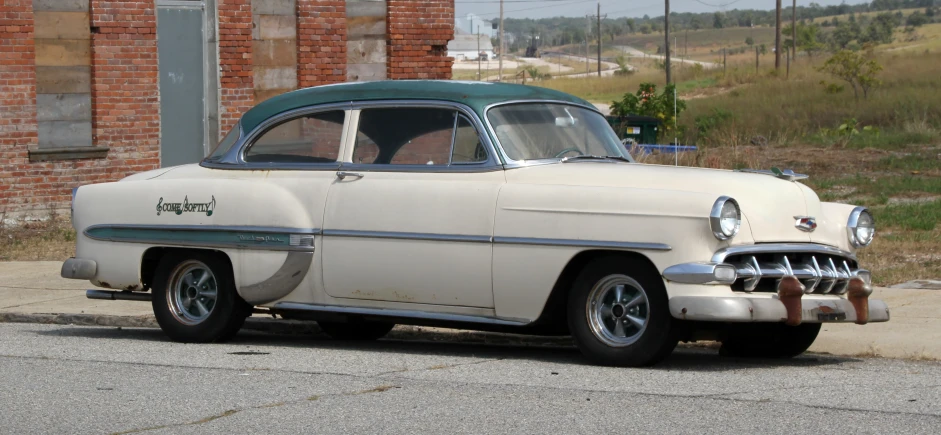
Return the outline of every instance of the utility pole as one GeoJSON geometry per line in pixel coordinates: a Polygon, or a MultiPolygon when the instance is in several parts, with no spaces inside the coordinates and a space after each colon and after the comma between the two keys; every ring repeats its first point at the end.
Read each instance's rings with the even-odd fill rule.
{"type": "Polygon", "coordinates": [[[500,46],[499,63],[498,71],[499,77],[498,81],[502,82],[503,74],[503,59],[505,55],[504,44],[504,29],[503,25],[504,19],[504,11],[503,7],[504,3],[503,0],[500,0],[500,11],[499,34],[499,42],[500,46]]]}
{"type": "Polygon", "coordinates": [[[782,0],[776,0],[776,26],[775,30],[776,34],[775,39],[775,69],[779,72],[781,65],[781,32],[782,0]]]}
{"type": "Polygon", "coordinates": [[[666,83],[667,85],[671,84],[671,65],[670,56],[669,33],[670,29],[669,28],[670,3],[669,0],[665,0],[664,32],[665,34],[665,52],[664,63],[666,74],[666,83]]]}
{"type": "Polygon", "coordinates": [[[591,31],[591,16],[587,14],[586,19],[587,23],[585,40],[586,58],[586,78],[590,73],[590,56],[589,43],[591,31]]]}
{"type": "Polygon", "coordinates": [[[759,49],[756,45],[755,47],[756,65],[756,76],[759,72],[759,49]]]}
{"type": "Polygon", "coordinates": [[[597,60],[598,76],[601,77],[602,75],[601,59],[602,47],[603,34],[601,25],[601,21],[602,17],[600,13],[600,1],[597,5],[597,33],[598,41],[597,56],[597,60]]]}
{"type": "Polygon", "coordinates": [[[479,25],[478,23],[477,30],[477,46],[478,74],[478,80],[482,82],[483,78],[481,74],[481,66],[480,45],[480,34],[479,25]]]}
{"type": "Polygon", "coordinates": [[[792,39],[793,55],[792,57],[796,63],[797,51],[796,53],[797,42],[796,38],[797,34],[796,27],[796,0],[791,0],[793,1],[792,10],[792,39]]]}

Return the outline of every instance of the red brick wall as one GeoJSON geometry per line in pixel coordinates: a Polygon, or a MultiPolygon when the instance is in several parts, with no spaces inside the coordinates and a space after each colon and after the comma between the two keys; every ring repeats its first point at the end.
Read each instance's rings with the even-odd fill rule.
{"type": "Polygon", "coordinates": [[[447,43],[454,38],[454,0],[388,0],[388,79],[450,79],[453,58],[447,57],[447,43]]]}
{"type": "Polygon", "coordinates": [[[251,0],[219,0],[217,5],[218,13],[218,53],[220,65],[220,115],[220,138],[225,135],[245,111],[251,108],[254,102],[252,59],[252,21],[251,0]]]}
{"type": "MultiPolygon", "coordinates": [[[[28,184],[32,182],[29,168],[27,147],[37,143],[35,80],[32,0],[4,0],[3,6],[0,10],[0,215],[13,203],[21,203],[28,184]]],[[[38,182],[43,182],[40,176],[38,182]]]]}
{"type": "Polygon", "coordinates": [[[296,0],[297,6],[298,56],[298,88],[302,88],[346,81],[346,50],[347,34],[345,0],[296,0]]]}
{"type": "Polygon", "coordinates": [[[28,163],[28,147],[36,144],[35,77],[32,0],[6,0],[3,5],[0,26],[0,139],[0,212],[35,212],[52,208],[68,208],[71,188],[79,185],[117,180],[131,174],[156,168],[159,164],[159,117],[156,28],[153,0],[141,0],[137,2],[91,0],[91,26],[99,27],[99,32],[92,35],[92,93],[93,145],[110,147],[106,159],[84,159],[35,163],[28,163]]]}

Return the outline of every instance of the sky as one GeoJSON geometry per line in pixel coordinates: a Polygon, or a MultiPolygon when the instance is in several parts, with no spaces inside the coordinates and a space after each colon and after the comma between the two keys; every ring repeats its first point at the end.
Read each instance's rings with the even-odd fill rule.
{"type": "MultiPolygon", "coordinates": [[[[521,18],[542,18],[558,16],[582,17],[589,14],[595,14],[599,0],[504,0],[504,17],[521,18]]],[[[710,12],[737,9],[753,9],[770,10],[775,7],[775,1],[765,0],[671,0],[671,12],[710,12]]],[[[622,17],[641,17],[646,14],[652,17],[664,15],[664,0],[600,0],[602,15],[607,14],[609,18],[622,17]]],[[[499,0],[455,0],[457,18],[463,18],[468,13],[474,13],[487,20],[499,17],[499,0]]],[[[815,2],[823,6],[841,4],[843,0],[816,0],[815,2]]],[[[847,4],[869,3],[868,1],[848,0],[847,4]]],[[[809,5],[811,1],[803,0],[798,2],[799,7],[809,5]]],[[[786,5],[790,5],[793,0],[782,0],[786,5]]]]}

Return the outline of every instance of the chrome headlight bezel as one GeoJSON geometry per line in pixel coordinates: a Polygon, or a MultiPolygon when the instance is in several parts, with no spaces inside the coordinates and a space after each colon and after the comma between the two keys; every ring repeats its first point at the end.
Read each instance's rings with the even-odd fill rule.
{"type": "Polygon", "coordinates": [[[736,200],[727,196],[720,196],[714,204],[710,216],[710,226],[714,235],[718,240],[723,241],[731,239],[739,232],[741,225],[741,220],[742,216],[740,208],[736,200]],[[722,225],[722,215],[723,209],[728,205],[734,206],[736,214],[736,219],[734,227],[730,230],[725,230],[722,225]]]}
{"type": "Polygon", "coordinates": [[[847,231],[850,244],[856,248],[860,248],[868,246],[871,244],[875,234],[875,221],[871,212],[865,207],[860,206],[853,209],[849,216],[847,224],[847,231]],[[868,216],[868,219],[871,223],[870,229],[871,229],[868,239],[860,236],[859,230],[866,227],[860,225],[860,219],[863,215],[868,216]]]}

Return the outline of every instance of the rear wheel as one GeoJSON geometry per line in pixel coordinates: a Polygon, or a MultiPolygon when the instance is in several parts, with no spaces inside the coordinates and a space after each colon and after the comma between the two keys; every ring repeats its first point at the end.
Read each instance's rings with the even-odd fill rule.
{"type": "Polygon", "coordinates": [[[388,322],[377,322],[357,320],[352,320],[349,322],[329,322],[319,321],[318,324],[323,332],[332,338],[338,340],[369,341],[380,339],[390,332],[396,324],[388,322]]]}
{"type": "Polygon", "coordinates": [[[569,327],[577,346],[588,359],[597,364],[616,366],[643,366],[655,364],[665,358],[676,346],[677,340],[668,306],[668,300],[663,282],[656,271],[634,264],[621,257],[605,257],[589,263],[579,275],[569,295],[568,313],[569,327]]]}
{"type": "Polygon", "coordinates": [[[229,263],[217,253],[195,252],[169,253],[160,260],[154,277],[152,303],[156,319],[162,330],[173,340],[181,342],[217,342],[229,340],[242,326],[252,307],[237,294],[229,263]]]}
{"type": "Polygon", "coordinates": [[[813,344],[821,328],[821,323],[807,323],[796,326],[789,326],[783,323],[757,323],[755,324],[746,324],[734,325],[723,340],[720,349],[720,355],[734,357],[777,358],[790,358],[802,354],[813,344]]]}

